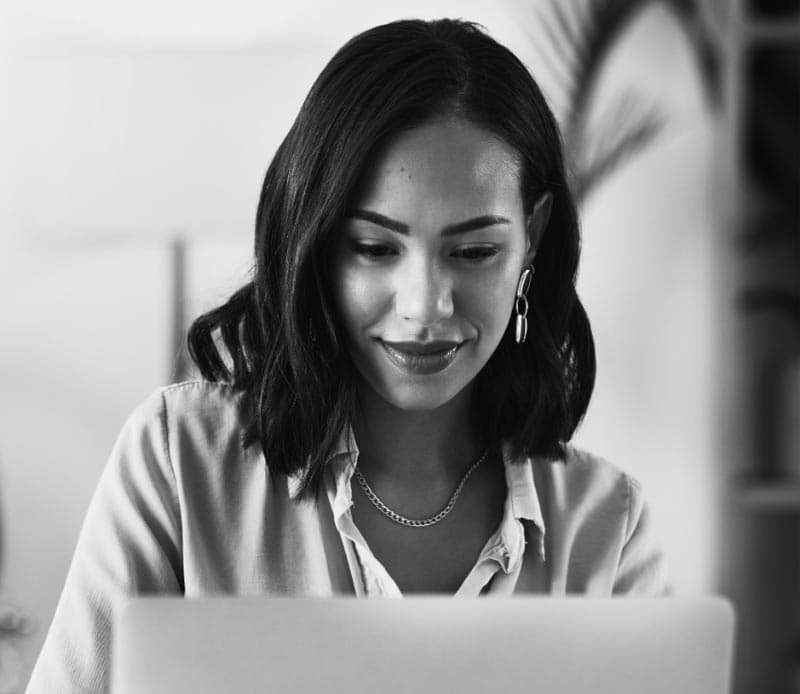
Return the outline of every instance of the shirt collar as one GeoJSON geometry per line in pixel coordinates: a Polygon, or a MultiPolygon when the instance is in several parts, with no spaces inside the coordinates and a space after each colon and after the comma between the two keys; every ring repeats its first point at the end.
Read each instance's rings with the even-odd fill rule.
{"type": "Polygon", "coordinates": [[[530,520],[536,525],[542,534],[546,531],[541,507],[535,485],[533,470],[533,461],[529,456],[518,460],[512,457],[510,443],[504,442],[502,449],[508,491],[514,517],[518,519],[530,520]]]}
{"type": "MultiPolygon", "coordinates": [[[[504,442],[502,446],[502,454],[508,491],[506,504],[510,513],[504,514],[504,522],[508,516],[515,519],[531,521],[538,528],[538,554],[544,560],[544,545],[545,525],[541,507],[535,485],[533,470],[533,460],[529,457],[515,459],[512,454],[510,443],[504,442]]],[[[334,517],[338,517],[347,511],[352,504],[352,487],[350,483],[358,459],[359,449],[351,426],[347,425],[341,433],[331,456],[326,464],[333,484],[333,507],[334,517]]],[[[288,478],[290,498],[296,499],[300,490],[302,473],[297,473],[288,478]]],[[[505,521],[500,535],[506,547],[520,545],[504,532],[509,526],[505,521]]],[[[512,550],[510,559],[513,564],[517,553],[512,550]]]]}
{"type": "Polygon", "coordinates": [[[513,458],[510,442],[503,442],[502,450],[507,486],[506,510],[501,527],[501,539],[507,552],[509,567],[503,567],[508,571],[517,561],[521,561],[521,555],[524,550],[524,536],[518,523],[513,523],[512,519],[519,521],[528,520],[537,527],[537,552],[541,560],[545,561],[545,546],[544,539],[546,530],[542,511],[535,485],[533,470],[533,459],[529,457],[513,458]]]}

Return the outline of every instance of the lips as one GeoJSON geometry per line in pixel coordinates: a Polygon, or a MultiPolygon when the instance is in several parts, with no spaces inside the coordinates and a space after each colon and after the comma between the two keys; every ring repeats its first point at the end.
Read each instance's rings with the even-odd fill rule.
{"type": "Polygon", "coordinates": [[[404,372],[416,375],[427,375],[437,373],[448,367],[455,358],[458,351],[463,343],[451,341],[435,341],[423,343],[415,342],[390,342],[379,340],[381,345],[392,363],[404,372]]]}
{"type": "Polygon", "coordinates": [[[446,352],[456,347],[460,346],[461,342],[451,341],[435,341],[422,343],[410,341],[406,342],[397,342],[383,341],[384,344],[399,352],[418,355],[430,355],[438,353],[446,352]]]}

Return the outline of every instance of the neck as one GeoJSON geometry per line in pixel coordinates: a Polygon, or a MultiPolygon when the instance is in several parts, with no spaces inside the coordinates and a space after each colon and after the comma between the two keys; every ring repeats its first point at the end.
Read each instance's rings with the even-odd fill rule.
{"type": "Polygon", "coordinates": [[[354,433],[360,450],[359,466],[370,479],[392,480],[396,484],[413,483],[419,485],[448,483],[452,480],[460,480],[467,468],[482,454],[484,443],[472,424],[470,414],[471,388],[466,388],[450,401],[435,410],[417,411],[401,410],[388,403],[369,387],[364,387],[360,393],[358,411],[353,422],[354,433]]]}

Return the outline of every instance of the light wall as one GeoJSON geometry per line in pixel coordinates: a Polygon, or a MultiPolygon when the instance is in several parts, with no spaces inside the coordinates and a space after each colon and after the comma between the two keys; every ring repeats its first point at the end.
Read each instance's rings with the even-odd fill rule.
{"type": "MultiPolygon", "coordinates": [[[[0,327],[0,476],[5,516],[4,599],[29,609],[40,627],[24,648],[24,679],[50,620],[90,494],[126,413],[152,390],[171,378],[168,241],[177,233],[189,236],[188,273],[190,313],[211,306],[242,280],[248,268],[252,218],[265,162],[285,132],[314,74],[338,44],[359,29],[400,16],[460,15],[478,19],[537,70],[529,32],[537,29],[526,3],[440,3],[338,3],[336,12],[299,1],[285,17],[274,18],[274,35],[254,30],[246,15],[264,22],[262,3],[239,3],[243,19],[213,22],[210,7],[167,5],[165,24],[144,21],[155,7],[131,3],[128,23],[97,2],[81,22],[73,16],[61,30],[57,5],[36,2],[20,22],[23,49],[0,69],[2,91],[22,98],[12,116],[0,109],[0,150],[14,154],[0,161],[0,327]],[[145,101],[126,113],[124,84],[137,74],[152,77],[137,86],[145,101]],[[225,65],[238,60],[244,80],[225,81],[225,65]],[[56,82],[47,70],[61,55],[61,74],[56,82]],[[91,122],[81,118],[81,107],[96,101],[91,122]],[[183,89],[169,89],[170,78],[183,75],[183,89]],[[78,60],[90,71],[68,73],[78,60]],[[179,21],[197,15],[199,23],[179,21]]],[[[687,49],[673,21],[657,10],[642,19],[606,75],[605,92],[627,82],[647,87],[671,117],[665,133],[654,147],[625,166],[588,200],[584,213],[584,249],[579,287],[595,330],[599,360],[597,393],[576,442],[630,470],[643,481],[670,559],[676,590],[686,592],[713,590],[714,508],[718,475],[713,448],[712,379],[715,343],[712,211],[707,197],[712,124],[704,111],[687,49]]]]}
{"type": "Polygon", "coordinates": [[[612,175],[588,200],[583,211],[583,255],[578,288],[592,322],[598,354],[597,390],[576,441],[617,463],[641,479],[668,555],[675,590],[682,593],[713,590],[718,496],[725,472],[717,461],[717,354],[720,349],[719,268],[713,251],[720,242],[712,189],[714,173],[714,122],[709,114],[686,40],[665,10],[652,9],[640,18],[609,64],[601,90],[606,95],[632,85],[657,104],[668,120],[658,141],[612,175]]]}

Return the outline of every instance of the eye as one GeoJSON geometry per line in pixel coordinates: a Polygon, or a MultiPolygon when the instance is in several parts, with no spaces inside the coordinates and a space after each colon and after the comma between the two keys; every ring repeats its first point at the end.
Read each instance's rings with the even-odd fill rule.
{"type": "Polygon", "coordinates": [[[499,250],[496,246],[490,245],[474,245],[456,249],[452,254],[455,257],[469,261],[478,263],[489,259],[497,254],[499,250]]]}
{"type": "Polygon", "coordinates": [[[352,246],[353,250],[356,254],[369,259],[382,259],[396,254],[395,249],[388,245],[374,242],[368,243],[361,241],[353,241],[352,246]]]}

